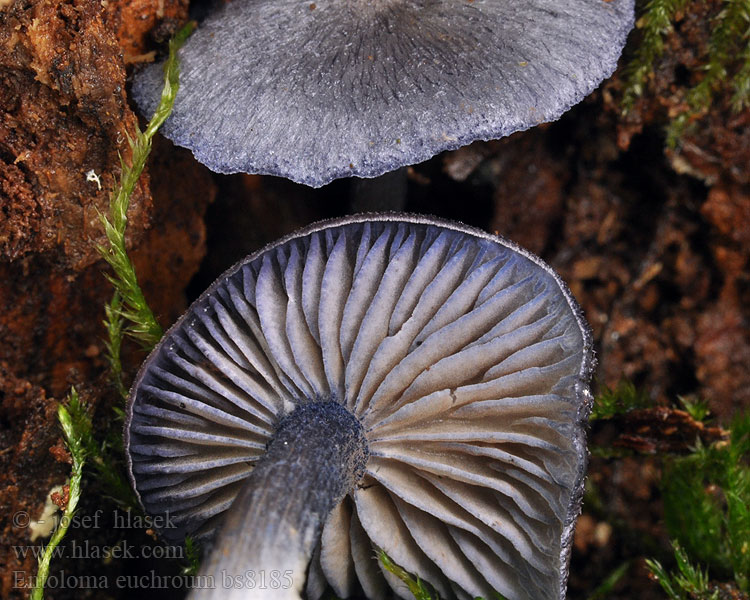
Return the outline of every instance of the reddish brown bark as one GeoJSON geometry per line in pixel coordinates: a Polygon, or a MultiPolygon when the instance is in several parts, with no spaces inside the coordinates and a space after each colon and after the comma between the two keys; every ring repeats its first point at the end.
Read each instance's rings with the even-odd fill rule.
{"type": "MultiPolygon", "coordinates": [[[[161,24],[166,32],[186,16],[186,1],[102,2],[98,0],[39,0],[4,4],[0,9],[0,558],[0,597],[21,598],[28,592],[15,586],[13,571],[35,574],[35,556],[19,557],[15,549],[31,544],[28,527],[13,517],[20,514],[37,519],[51,488],[64,483],[69,472],[57,422],[56,407],[74,384],[91,407],[103,406],[105,416],[113,403],[120,402],[107,378],[104,351],[103,307],[112,292],[95,246],[105,240],[97,215],[107,211],[109,194],[120,174],[120,156],[129,161],[128,135],[132,136],[137,120],[127,101],[124,55],[135,56],[154,49],[146,34],[161,24]]],[[[128,236],[145,290],[163,324],[168,325],[185,305],[183,291],[205,252],[203,213],[214,192],[212,181],[185,153],[169,152],[151,167],[156,181],[150,190],[148,172],[141,178],[130,203],[128,236]]],[[[131,348],[126,352],[128,376],[136,366],[141,355],[131,348]]]]}

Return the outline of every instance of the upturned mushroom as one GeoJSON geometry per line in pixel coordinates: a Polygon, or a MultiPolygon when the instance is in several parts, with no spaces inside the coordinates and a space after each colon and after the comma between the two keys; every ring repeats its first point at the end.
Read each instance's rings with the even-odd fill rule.
{"type": "Polygon", "coordinates": [[[193,591],[192,598],[300,598],[318,599],[329,584],[341,599],[361,590],[369,598],[385,598],[389,587],[406,599],[410,592],[377,562],[376,548],[435,588],[441,598],[493,598],[496,591],[509,600],[564,599],[572,534],[580,508],[586,457],[584,424],[592,403],[587,383],[594,363],[589,329],[565,284],[543,261],[504,239],[461,225],[419,216],[366,215],[315,224],[248,257],[222,275],[172,327],[141,368],[129,397],[125,436],[131,479],[146,512],[173,526],[160,532],[171,541],[190,535],[214,542],[201,570],[216,587],[193,591]]]}
{"type": "MultiPolygon", "coordinates": [[[[162,132],[177,144],[189,148],[200,162],[220,173],[242,172],[278,175],[315,187],[345,176],[371,177],[425,160],[442,151],[460,147],[475,140],[495,139],[558,118],[613,72],[634,19],[634,0],[380,0],[345,2],[338,0],[234,0],[207,19],[180,51],[181,84],[173,113],[162,132]]],[[[152,66],[136,77],[132,94],[143,111],[151,115],[160,96],[162,74],[159,66],[152,66]]]]}

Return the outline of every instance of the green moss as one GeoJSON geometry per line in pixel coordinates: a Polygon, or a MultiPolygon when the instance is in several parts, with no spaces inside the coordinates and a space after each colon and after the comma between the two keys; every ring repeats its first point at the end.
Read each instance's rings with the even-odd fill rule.
{"type": "Polygon", "coordinates": [[[673,119],[667,129],[667,143],[669,147],[676,147],[682,137],[694,122],[706,113],[711,107],[716,93],[724,88],[728,87],[732,94],[731,107],[737,112],[747,106],[750,99],[750,51],[747,46],[750,42],[750,0],[725,0],[723,8],[713,20],[708,55],[701,68],[702,76],[699,82],[687,91],[685,99],[688,108],[673,119]]]}
{"type": "Polygon", "coordinates": [[[124,473],[124,469],[121,458],[123,454],[121,437],[119,429],[110,436],[105,437],[104,441],[100,442],[95,439],[93,432],[94,430],[88,408],[85,403],[78,401],[77,395],[74,401],[68,402],[68,407],[70,422],[69,428],[77,443],[83,450],[88,464],[101,488],[102,493],[123,509],[130,510],[138,506],[134,493],[124,473]]]}
{"type": "Polygon", "coordinates": [[[734,578],[741,591],[750,592],[750,413],[734,419],[730,427],[730,441],[716,443],[709,447],[698,446],[694,452],[686,457],[671,457],[665,464],[662,483],[665,523],[670,534],[691,558],[707,566],[720,578],[734,578]]]}
{"type": "MultiPolygon", "coordinates": [[[[685,92],[685,109],[673,117],[667,128],[667,143],[669,147],[676,147],[687,130],[710,109],[718,91],[729,90],[733,110],[738,111],[750,106],[750,0],[724,0],[720,12],[713,18],[707,50],[696,70],[699,74],[699,82],[685,92]]],[[[633,57],[625,68],[625,88],[622,104],[623,114],[627,114],[633,107],[637,99],[644,93],[648,80],[653,74],[653,66],[664,51],[664,39],[674,28],[675,17],[689,6],[687,0],[650,0],[641,7],[637,26],[642,32],[642,37],[633,57]]]]}
{"type": "Polygon", "coordinates": [[[695,420],[699,422],[703,422],[708,418],[710,411],[708,401],[695,395],[687,395],[685,396],[678,396],[678,400],[683,409],[695,420]]]}
{"type": "Polygon", "coordinates": [[[650,406],[651,402],[646,394],[639,390],[630,382],[625,380],[621,380],[614,389],[604,386],[595,398],[590,418],[592,420],[609,419],[615,416],[623,414],[635,409],[650,406]]]}
{"type": "Polygon", "coordinates": [[[184,542],[185,554],[185,561],[180,574],[187,576],[192,576],[197,575],[200,565],[200,548],[197,542],[189,535],[187,535],[184,542]]]}
{"type": "MultiPolygon", "coordinates": [[[[378,557],[384,569],[391,573],[405,583],[416,600],[439,600],[438,594],[430,589],[425,583],[398,565],[381,549],[378,552],[378,557]]],[[[495,592],[493,600],[507,600],[500,594],[495,592]]],[[[485,600],[482,598],[475,598],[475,600],[485,600]]]]}
{"type": "Polygon", "coordinates": [[[424,583],[419,578],[414,576],[392,561],[390,557],[383,550],[379,550],[378,555],[380,561],[384,568],[405,583],[416,600],[432,600],[433,594],[424,583]]]}
{"type": "Polygon", "coordinates": [[[124,384],[122,378],[121,347],[124,335],[124,329],[125,325],[122,313],[122,298],[118,292],[115,292],[110,302],[105,305],[105,319],[103,323],[106,329],[107,333],[105,340],[105,355],[109,364],[112,380],[121,398],[127,398],[127,389],[124,384]]]}
{"type": "Polygon", "coordinates": [[[68,482],[68,500],[59,524],[53,534],[39,559],[37,575],[34,587],[30,595],[30,600],[44,600],[44,588],[49,574],[50,564],[56,548],[63,539],[74,516],[81,493],[81,485],[84,465],[86,461],[87,455],[85,436],[90,436],[90,423],[81,417],[86,414],[86,407],[79,399],[76,389],[72,388],[66,403],[61,403],[58,407],[58,420],[62,429],[66,446],[72,458],[71,476],[68,482]]]}
{"type": "Polygon", "coordinates": [[[637,98],[643,94],[649,77],[652,73],[655,61],[663,54],[665,37],[673,30],[673,23],[676,13],[684,8],[688,4],[688,0],[650,0],[643,6],[639,6],[641,13],[635,26],[642,31],[642,38],[635,52],[634,56],[625,68],[624,77],[626,84],[622,104],[623,113],[628,113],[633,107],[637,98]]]}
{"type": "Polygon", "coordinates": [[[653,577],[658,581],[670,600],[718,600],[718,591],[710,590],[708,571],[691,564],[685,552],[676,541],[673,545],[678,571],[670,573],[656,560],[646,559],[646,564],[653,577]]]}
{"type": "Polygon", "coordinates": [[[109,244],[98,248],[99,252],[114,271],[114,275],[107,275],[115,290],[111,302],[107,305],[105,325],[108,332],[107,353],[116,385],[121,394],[126,395],[121,379],[120,348],[124,333],[141,343],[144,349],[149,350],[161,339],[163,331],[150,308],[139,286],[133,264],[126,251],[125,234],[127,223],[127,213],[132,193],[142,173],[151,150],[153,136],[171,113],[179,86],[179,67],[176,52],[193,30],[195,24],[189,23],[173,37],[169,44],[169,56],[165,64],[164,86],[160,102],[152,118],[143,133],[136,127],[135,137],[129,139],[132,156],[130,165],[121,159],[121,175],[118,184],[111,194],[109,216],[99,215],[109,244]]]}

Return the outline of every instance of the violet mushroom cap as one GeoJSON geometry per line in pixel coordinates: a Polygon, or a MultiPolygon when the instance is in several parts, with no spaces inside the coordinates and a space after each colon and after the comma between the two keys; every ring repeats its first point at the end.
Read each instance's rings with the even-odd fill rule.
{"type": "MultiPolygon", "coordinates": [[[[346,2],[339,0],[234,0],[203,22],[180,52],[180,87],[173,112],[162,132],[180,146],[190,148],[199,162],[220,173],[242,172],[277,175],[315,187],[345,176],[373,177],[477,140],[495,139],[557,118],[590,93],[614,70],[634,21],[634,0],[382,0],[346,2]]],[[[154,113],[164,78],[158,64],[137,75],[133,88],[134,98],[146,115],[154,113]]]]}
{"type": "MultiPolygon", "coordinates": [[[[375,549],[382,548],[398,564],[431,584],[443,598],[493,597],[495,590],[510,600],[564,599],[572,532],[580,509],[586,460],[585,423],[592,405],[588,382],[594,363],[590,331],[566,285],[545,262],[506,240],[466,226],[425,217],[393,214],[356,216],[315,224],[251,255],[221,276],[167,333],[142,367],[129,397],[125,437],[131,479],[146,513],[167,516],[173,527],[160,533],[175,541],[188,534],[210,540],[225,518],[242,520],[253,510],[244,505],[248,483],[261,471],[277,470],[260,484],[262,497],[280,472],[263,453],[288,452],[282,462],[296,472],[284,485],[312,476],[326,481],[309,484],[334,489],[326,509],[314,517],[300,561],[310,561],[305,594],[317,600],[328,583],[342,599],[361,588],[369,598],[385,598],[389,587],[405,599],[411,596],[403,584],[378,564],[375,549]],[[344,452],[344,458],[309,466],[306,461],[322,452],[344,452]],[[304,420],[303,449],[284,435],[304,420]]],[[[252,552],[239,549],[249,539],[262,538],[266,527],[256,524],[254,530],[238,533],[222,528],[217,545],[231,544],[208,559],[215,566],[231,554],[238,561],[256,561],[274,549],[252,552]]],[[[263,509],[268,513],[290,513],[285,504],[302,503],[295,491],[284,490],[263,509]]],[[[299,597],[305,564],[295,570],[295,590],[287,598],[299,597]]]]}

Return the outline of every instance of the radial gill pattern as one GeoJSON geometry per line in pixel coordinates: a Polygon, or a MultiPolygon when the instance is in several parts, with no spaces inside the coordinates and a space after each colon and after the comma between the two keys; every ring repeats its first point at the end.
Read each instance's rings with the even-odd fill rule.
{"type": "Polygon", "coordinates": [[[202,295],[164,338],[142,369],[131,396],[127,438],[134,484],[148,514],[168,514],[173,527],[162,531],[167,538],[210,535],[268,442],[279,419],[303,402],[329,400],[341,403],[359,418],[367,433],[370,455],[365,477],[328,517],[308,575],[307,596],[317,600],[328,583],[341,599],[362,590],[369,599],[386,598],[392,588],[405,599],[410,596],[404,585],[380,567],[375,550],[384,549],[395,562],[432,585],[442,598],[494,598],[497,591],[508,599],[559,599],[564,595],[570,539],[580,500],[586,450],[582,424],[590,408],[586,383],[592,360],[588,330],[563,283],[542,261],[501,239],[462,226],[420,218],[372,216],[320,224],[285,239],[236,265],[202,295]]]}

